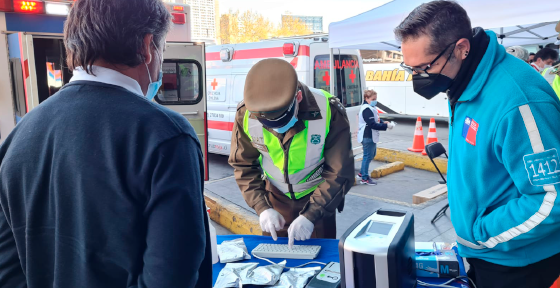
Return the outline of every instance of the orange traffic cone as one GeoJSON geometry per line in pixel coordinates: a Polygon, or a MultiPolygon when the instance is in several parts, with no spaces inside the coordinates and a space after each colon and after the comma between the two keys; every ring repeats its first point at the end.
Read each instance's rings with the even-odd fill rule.
{"type": "MultiPolygon", "coordinates": [[[[436,142],[438,142],[436,130],[435,118],[431,118],[430,120],[428,138],[427,136],[427,141],[426,145],[436,142]]],[[[422,155],[427,155],[425,149],[422,151],[422,155]]]]}
{"type": "Polygon", "coordinates": [[[414,137],[413,142],[412,148],[408,148],[409,151],[416,152],[422,152],[424,149],[424,140],[421,117],[418,117],[417,120],[414,137]]]}

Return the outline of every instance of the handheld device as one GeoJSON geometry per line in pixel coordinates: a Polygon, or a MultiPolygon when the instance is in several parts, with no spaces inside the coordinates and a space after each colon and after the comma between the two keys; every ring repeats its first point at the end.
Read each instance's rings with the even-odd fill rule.
{"type": "Polygon", "coordinates": [[[330,262],[309,282],[306,288],[337,288],[341,287],[342,277],[340,271],[340,264],[337,262],[330,262]]]}

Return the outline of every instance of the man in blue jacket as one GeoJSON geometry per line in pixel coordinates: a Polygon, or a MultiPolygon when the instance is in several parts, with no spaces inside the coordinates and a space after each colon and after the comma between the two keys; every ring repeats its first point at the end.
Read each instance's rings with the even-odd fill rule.
{"type": "Polygon", "coordinates": [[[417,7],[394,31],[401,42],[405,62],[401,65],[413,75],[414,91],[429,100],[442,91],[448,94],[451,117],[449,142],[448,185],[451,219],[458,236],[459,252],[472,265],[469,274],[479,287],[536,287],[549,288],[560,273],[560,200],[557,194],[560,189],[560,160],[558,154],[560,147],[560,102],[547,82],[526,63],[506,53],[504,47],[498,44],[496,34],[481,28],[472,28],[466,11],[457,3],[450,1],[433,1],[417,7]]]}

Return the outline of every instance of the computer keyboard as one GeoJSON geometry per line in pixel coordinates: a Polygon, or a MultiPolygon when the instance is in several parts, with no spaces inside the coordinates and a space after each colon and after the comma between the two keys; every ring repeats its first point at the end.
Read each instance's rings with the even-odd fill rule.
{"type": "Polygon", "coordinates": [[[291,250],[287,244],[259,244],[256,248],[252,250],[252,254],[258,257],[265,258],[297,259],[315,259],[317,256],[322,246],[310,245],[294,245],[291,250]]]}

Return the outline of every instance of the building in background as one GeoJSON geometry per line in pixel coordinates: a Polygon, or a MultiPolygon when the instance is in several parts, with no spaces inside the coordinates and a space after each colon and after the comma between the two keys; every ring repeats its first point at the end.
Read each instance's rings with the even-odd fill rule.
{"type": "Polygon", "coordinates": [[[282,18],[282,24],[285,24],[283,23],[292,19],[298,19],[303,22],[305,23],[309,30],[313,32],[314,33],[323,33],[323,17],[321,16],[311,16],[293,15],[286,13],[281,16],[282,18]]]}
{"type": "Polygon", "coordinates": [[[215,44],[217,37],[217,20],[219,12],[220,11],[215,9],[218,7],[217,0],[162,0],[165,2],[187,4],[191,6],[192,34],[193,41],[198,41],[205,42],[209,44],[215,44]]]}

